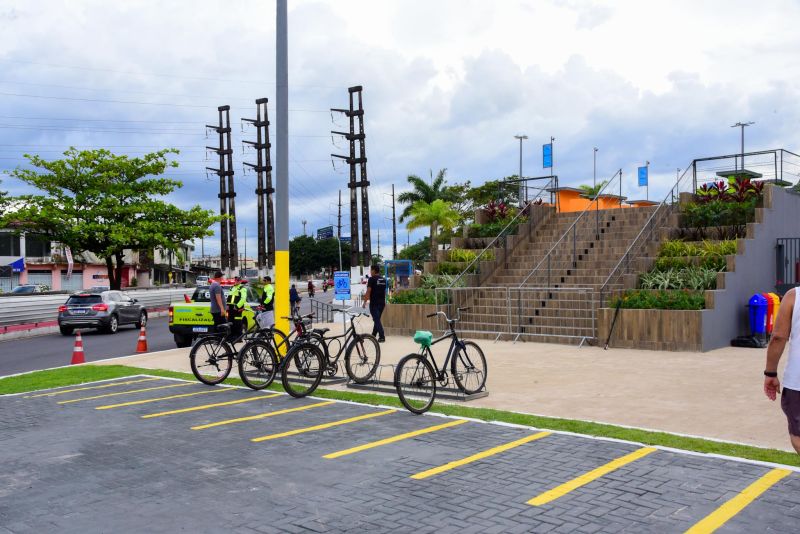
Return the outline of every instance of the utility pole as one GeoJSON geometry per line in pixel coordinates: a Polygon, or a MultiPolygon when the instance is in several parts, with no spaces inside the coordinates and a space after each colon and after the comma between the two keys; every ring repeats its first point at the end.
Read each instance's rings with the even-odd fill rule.
{"type": "Polygon", "coordinates": [[[272,186],[272,168],[270,156],[271,143],[269,137],[268,98],[260,98],[255,101],[257,110],[256,119],[242,118],[242,121],[251,123],[256,129],[256,142],[244,140],[243,143],[250,145],[256,150],[257,161],[255,165],[245,161],[244,165],[253,168],[257,173],[257,187],[255,191],[257,196],[257,208],[258,240],[257,249],[259,276],[264,276],[274,262],[275,244],[274,221],[272,195],[275,190],[272,186]],[[265,219],[265,206],[266,208],[266,222],[265,219]]]}
{"type": "Polygon", "coordinates": [[[338,206],[337,229],[337,235],[338,239],[341,239],[342,219],[342,210],[341,189],[338,192],[338,206]]]}
{"type": "Polygon", "coordinates": [[[246,277],[247,269],[247,264],[246,266],[247,258],[247,228],[245,225],[244,232],[244,248],[243,263],[242,261],[243,267],[242,266],[243,272],[243,274],[244,275],[241,275],[246,277]]]}
{"type": "Polygon", "coordinates": [[[593,187],[596,188],[596,155],[598,151],[598,147],[594,147],[593,152],[593,187]]]}
{"type": "Polygon", "coordinates": [[[219,135],[219,147],[206,147],[207,150],[214,151],[219,157],[219,168],[206,167],[217,174],[220,180],[220,214],[222,218],[221,222],[220,235],[221,244],[220,248],[221,264],[221,270],[225,271],[226,275],[230,276],[232,270],[236,269],[238,258],[236,239],[235,205],[234,200],[235,196],[232,163],[231,133],[230,122],[230,105],[218,106],[219,119],[218,126],[206,125],[206,128],[214,130],[219,135]]]}
{"type": "MultiPolygon", "coordinates": [[[[744,128],[756,124],[752,121],[744,122],[738,122],[730,127],[734,128],[739,127],[741,130],[741,158],[742,170],[745,170],[744,163],[744,128]]],[[[735,162],[735,169],[738,170],[738,166],[735,162]]]]}
{"type": "Polygon", "coordinates": [[[397,235],[396,222],[395,199],[395,191],[394,184],[392,184],[392,232],[393,236],[392,247],[392,259],[395,260],[397,259],[397,235]]]}
{"type": "Polygon", "coordinates": [[[307,220],[303,219],[301,222],[303,226],[303,235],[306,236],[306,230],[307,220]]]}
{"type": "Polygon", "coordinates": [[[522,173],[522,141],[528,139],[528,135],[521,134],[519,135],[515,135],[514,137],[519,140],[519,176],[518,174],[519,182],[518,193],[519,199],[518,197],[520,208],[525,204],[523,204],[524,198],[524,185],[522,173]]]}
{"type": "Polygon", "coordinates": [[[275,314],[277,328],[285,332],[289,332],[289,321],[282,318],[290,315],[289,294],[289,196],[289,182],[288,165],[289,161],[288,138],[288,33],[287,0],[276,0],[276,161],[277,165],[276,188],[276,233],[275,272],[276,287],[275,302],[275,314]]]}
{"type": "Polygon", "coordinates": [[[350,191],[351,231],[351,267],[369,265],[371,254],[370,220],[369,215],[368,188],[369,184],[366,167],[367,159],[365,150],[364,113],[362,96],[363,86],[358,86],[348,87],[349,99],[349,109],[331,108],[333,112],[342,113],[349,118],[349,132],[330,131],[332,134],[344,136],[349,142],[349,156],[331,154],[332,157],[344,159],[350,167],[350,174],[348,186],[350,191]],[[358,201],[357,188],[361,189],[361,243],[359,239],[358,218],[358,201]],[[356,154],[356,141],[359,142],[358,158],[356,154]],[[358,133],[356,133],[356,120],[358,120],[358,133]],[[357,181],[357,164],[360,176],[357,181]]]}
{"type": "Polygon", "coordinates": [[[380,228],[378,228],[377,231],[377,254],[380,258],[380,228]]]}

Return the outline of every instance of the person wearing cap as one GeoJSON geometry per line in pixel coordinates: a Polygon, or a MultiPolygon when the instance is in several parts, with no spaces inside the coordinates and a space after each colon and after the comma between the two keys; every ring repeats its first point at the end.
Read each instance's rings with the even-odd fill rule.
{"type": "Polygon", "coordinates": [[[257,319],[261,328],[268,328],[274,324],[274,298],[275,290],[270,276],[266,276],[263,280],[264,283],[261,304],[263,309],[257,319]]]}
{"type": "Polygon", "coordinates": [[[237,275],[235,278],[235,283],[228,296],[228,313],[232,323],[231,334],[231,339],[236,340],[242,335],[243,312],[247,302],[247,287],[246,289],[247,280],[237,275]]]}
{"type": "Polygon", "coordinates": [[[225,304],[224,294],[220,282],[223,276],[222,272],[218,270],[214,274],[209,288],[210,310],[212,316],[215,329],[219,325],[225,323],[227,319],[227,308],[225,304]]]}

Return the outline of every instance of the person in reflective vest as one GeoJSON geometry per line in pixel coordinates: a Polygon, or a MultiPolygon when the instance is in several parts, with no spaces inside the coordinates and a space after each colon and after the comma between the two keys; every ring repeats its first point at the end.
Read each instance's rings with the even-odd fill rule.
{"type": "Polygon", "coordinates": [[[263,309],[257,319],[258,323],[261,328],[268,328],[274,324],[274,297],[275,291],[271,277],[267,276],[263,279],[264,283],[261,304],[263,309]]]}
{"type": "Polygon", "coordinates": [[[232,322],[231,335],[232,340],[238,339],[242,334],[243,311],[247,303],[247,280],[237,276],[235,280],[235,284],[232,288],[228,296],[228,310],[229,318],[232,322]]]}

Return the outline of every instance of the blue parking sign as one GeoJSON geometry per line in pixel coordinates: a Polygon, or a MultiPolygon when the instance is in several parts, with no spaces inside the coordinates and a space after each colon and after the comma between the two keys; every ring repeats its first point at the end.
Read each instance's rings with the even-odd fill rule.
{"type": "Polygon", "coordinates": [[[334,300],[351,300],[350,272],[346,271],[336,271],[334,274],[334,300]]]}

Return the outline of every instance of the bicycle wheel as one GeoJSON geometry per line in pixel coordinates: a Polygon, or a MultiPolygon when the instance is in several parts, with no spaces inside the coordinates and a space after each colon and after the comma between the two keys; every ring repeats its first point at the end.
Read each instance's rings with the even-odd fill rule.
{"type": "Polygon", "coordinates": [[[451,368],[454,380],[458,388],[468,395],[481,391],[484,387],[487,375],[487,367],[486,360],[482,351],[476,343],[469,341],[465,341],[463,349],[458,349],[453,358],[451,368]]]}
{"type": "Polygon", "coordinates": [[[307,342],[301,341],[291,347],[284,360],[281,370],[281,378],[283,387],[291,396],[299,398],[313,393],[321,381],[325,367],[323,352],[315,345],[307,342]]]}
{"type": "Polygon", "coordinates": [[[363,334],[365,335],[356,335],[353,340],[347,348],[345,355],[345,368],[348,376],[355,382],[359,384],[364,384],[373,376],[376,371],[380,361],[380,346],[375,336],[363,334]]]}
{"type": "Polygon", "coordinates": [[[229,344],[224,339],[213,336],[209,336],[199,339],[192,348],[190,354],[190,363],[193,374],[200,382],[210,385],[218,384],[224,381],[230,373],[232,367],[233,351],[229,344]]]}
{"type": "Polygon", "coordinates": [[[412,413],[421,414],[429,410],[435,400],[436,392],[436,385],[434,371],[430,363],[422,355],[413,353],[404,357],[396,367],[394,381],[400,402],[412,413]]]}
{"type": "Polygon", "coordinates": [[[256,340],[248,343],[242,348],[238,356],[238,368],[241,379],[249,388],[256,390],[266,389],[273,381],[276,375],[278,362],[273,350],[269,343],[264,340],[256,340]]]}

